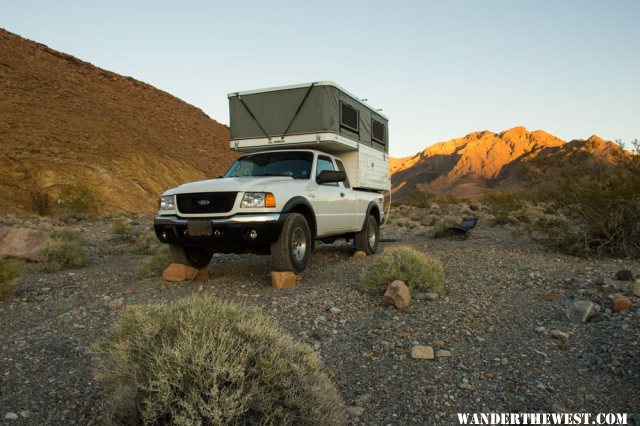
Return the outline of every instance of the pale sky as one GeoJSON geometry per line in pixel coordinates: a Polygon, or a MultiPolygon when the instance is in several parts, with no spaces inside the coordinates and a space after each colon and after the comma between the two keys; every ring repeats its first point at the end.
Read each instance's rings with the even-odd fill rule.
{"type": "Polygon", "coordinates": [[[227,92],[324,80],[332,80],[381,111],[390,118],[390,151],[393,156],[411,155],[432,144],[482,130],[500,131],[522,124],[530,130],[541,129],[566,140],[597,135],[610,140],[621,138],[627,142],[640,136],[640,0],[619,1],[557,0],[417,1],[260,1],[236,0],[218,1],[190,0],[174,1],[0,0],[0,27],[111,71],[141,80],[172,94],[201,109],[216,121],[228,124],[227,92]]]}

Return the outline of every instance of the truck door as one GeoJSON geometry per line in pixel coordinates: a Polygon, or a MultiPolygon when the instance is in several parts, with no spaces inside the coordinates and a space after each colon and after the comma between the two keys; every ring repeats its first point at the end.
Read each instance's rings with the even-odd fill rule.
{"type": "MultiPolygon", "coordinates": [[[[352,230],[355,220],[356,199],[354,192],[344,186],[344,182],[338,183],[326,183],[317,185],[317,193],[315,209],[316,212],[318,236],[329,235],[352,230]]],[[[336,169],[331,158],[320,154],[317,159],[315,176],[325,170],[335,171],[336,169]]]]}

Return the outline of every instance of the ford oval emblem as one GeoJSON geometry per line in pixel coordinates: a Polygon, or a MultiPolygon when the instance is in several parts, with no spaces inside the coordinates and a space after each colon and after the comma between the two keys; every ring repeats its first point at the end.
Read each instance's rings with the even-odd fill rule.
{"type": "Polygon", "coordinates": [[[210,200],[206,199],[202,199],[197,201],[197,205],[202,206],[208,206],[210,204],[210,200]]]}

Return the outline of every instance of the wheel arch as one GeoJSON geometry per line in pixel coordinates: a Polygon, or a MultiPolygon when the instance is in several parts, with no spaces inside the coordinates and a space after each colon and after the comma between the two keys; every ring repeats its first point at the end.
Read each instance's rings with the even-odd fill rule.
{"type": "Polygon", "coordinates": [[[283,213],[298,213],[304,216],[308,224],[313,238],[315,238],[317,234],[316,216],[313,208],[308,200],[301,196],[297,196],[290,199],[285,205],[282,210],[283,213]]]}
{"type": "Polygon", "coordinates": [[[369,215],[373,215],[379,226],[381,222],[381,217],[379,208],[376,202],[375,201],[371,201],[368,206],[365,218],[369,216],[369,215]]]}

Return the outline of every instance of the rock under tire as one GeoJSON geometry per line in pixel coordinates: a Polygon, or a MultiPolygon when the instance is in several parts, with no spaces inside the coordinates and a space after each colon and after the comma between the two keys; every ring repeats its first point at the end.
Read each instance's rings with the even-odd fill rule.
{"type": "Polygon", "coordinates": [[[286,218],[281,232],[276,242],[271,244],[271,251],[273,267],[275,271],[292,271],[296,273],[302,272],[305,268],[307,264],[313,249],[313,242],[308,223],[303,215],[296,213],[289,213],[286,218]]]}
{"type": "Polygon", "coordinates": [[[185,247],[173,245],[170,245],[170,253],[173,262],[191,266],[198,269],[202,269],[208,265],[212,256],[212,252],[203,248],[193,247],[185,247]]]}
{"type": "Polygon", "coordinates": [[[374,254],[377,250],[379,238],[379,227],[377,221],[373,215],[368,215],[366,219],[362,230],[355,234],[355,245],[357,250],[365,252],[367,255],[374,254]]]}

